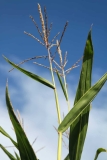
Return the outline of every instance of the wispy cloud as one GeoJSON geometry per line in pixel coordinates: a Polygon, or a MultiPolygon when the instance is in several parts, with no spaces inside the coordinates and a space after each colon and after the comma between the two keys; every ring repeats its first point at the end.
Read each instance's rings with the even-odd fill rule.
{"type": "MultiPolygon", "coordinates": [[[[38,158],[43,160],[45,156],[48,159],[52,159],[52,160],[56,159],[57,151],[57,133],[54,128],[53,126],[59,127],[58,126],[55,104],[53,90],[25,76],[21,73],[17,71],[12,71],[11,75],[9,77],[9,91],[12,102],[14,107],[19,110],[24,120],[24,128],[31,143],[33,142],[36,137],[38,137],[36,141],[33,146],[35,151],[36,151],[42,147],[46,146],[45,147],[44,149],[37,153],[38,158]]],[[[97,103],[98,100],[100,106],[100,96],[99,99],[97,99],[93,105],[90,115],[90,119],[88,132],[86,141],[83,154],[82,159],[93,159],[97,148],[102,147],[107,148],[107,142],[106,144],[107,134],[107,129],[106,131],[107,124],[107,120],[106,115],[107,111],[106,106],[104,106],[100,108],[95,107],[97,103]]],[[[5,100],[4,96],[3,94],[5,89],[2,85],[0,91],[2,96],[0,98],[0,119],[1,125],[11,136],[15,138],[14,132],[11,128],[11,124],[8,116],[4,100],[5,100]]],[[[67,107],[63,93],[59,86],[58,87],[58,94],[60,102],[61,109],[61,113],[63,116],[63,111],[66,115],[67,111],[67,107]]],[[[12,144],[6,138],[1,135],[0,134],[1,143],[5,146],[9,146],[12,144]]],[[[73,89],[69,94],[71,107],[73,105],[73,101],[75,93],[73,89]]],[[[0,153],[1,159],[8,160],[8,158],[0,149],[0,153]]],[[[47,72],[43,72],[42,75],[46,77],[50,80],[50,76],[47,72]]],[[[63,158],[66,156],[68,151],[64,148],[63,149],[63,158]]],[[[101,159],[107,156],[107,155],[103,154],[98,158],[101,159]]],[[[9,150],[13,152],[14,148],[9,148],[9,150]]],[[[1,68],[7,70],[6,65],[5,67],[1,68]]],[[[99,95],[102,95],[105,90],[105,88],[101,94],[99,95]]],[[[69,85],[71,89],[72,88],[70,83],[69,85]]],[[[29,68],[29,66],[26,67],[29,68]]]]}

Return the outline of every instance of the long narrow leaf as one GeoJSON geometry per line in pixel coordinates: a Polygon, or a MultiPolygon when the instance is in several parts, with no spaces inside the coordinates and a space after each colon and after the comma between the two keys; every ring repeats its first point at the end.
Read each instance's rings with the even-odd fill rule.
{"type": "Polygon", "coordinates": [[[66,90],[60,76],[57,70],[56,74],[57,72],[57,76],[58,78],[62,89],[66,99],[68,102],[68,97],[66,91],[66,90]]]}
{"type": "MultiPolygon", "coordinates": [[[[70,160],[80,160],[82,152],[85,139],[87,131],[88,123],[89,113],[90,109],[90,105],[87,107],[70,127],[69,145],[69,150],[70,160]]],[[[81,71],[80,78],[76,94],[74,104],[75,105],[78,101],[85,93],[89,88],[90,90],[91,84],[91,77],[92,71],[93,53],[93,47],[91,37],[91,29],[88,34],[88,35],[84,51],[82,67],[81,71]]]]}
{"type": "Polygon", "coordinates": [[[19,70],[26,75],[35,80],[43,84],[44,85],[45,85],[53,89],[55,89],[55,88],[52,83],[51,83],[47,80],[39,76],[24,69],[18,66],[12,62],[4,56],[3,56],[5,60],[15,68],[19,70]]]}
{"type": "Polygon", "coordinates": [[[91,103],[98,93],[103,86],[107,79],[107,73],[105,73],[102,78],[98,80],[96,84],[87,91],[79,100],[70,111],[66,116],[59,126],[58,130],[59,132],[63,132],[66,131],[66,130],[69,126],[73,124],[73,123],[81,114],[86,107],[91,103]]]}
{"type": "Polygon", "coordinates": [[[101,152],[107,152],[107,150],[103,148],[99,148],[96,152],[96,154],[94,160],[97,160],[98,157],[101,152]]]}
{"type": "Polygon", "coordinates": [[[18,145],[11,137],[1,126],[0,128],[0,132],[5,136],[11,140],[11,141],[18,150],[18,145]]]}
{"type": "Polygon", "coordinates": [[[5,147],[0,144],[1,149],[2,149],[9,158],[11,160],[18,160],[8,151],[7,150],[5,147]]]}
{"type": "Polygon", "coordinates": [[[16,152],[14,152],[17,159],[17,160],[21,160],[19,156],[16,152]]]}
{"type": "Polygon", "coordinates": [[[6,85],[6,100],[7,108],[9,113],[10,119],[13,125],[15,132],[17,140],[19,151],[21,159],[22,160],[37,160],[37,158],[32,147],[29,142],[23,129],[21,126],[21,125],[17,119],[16,115],[14,113],[12,105],[10,101],[8,90],[8,85],[6,85]]]}

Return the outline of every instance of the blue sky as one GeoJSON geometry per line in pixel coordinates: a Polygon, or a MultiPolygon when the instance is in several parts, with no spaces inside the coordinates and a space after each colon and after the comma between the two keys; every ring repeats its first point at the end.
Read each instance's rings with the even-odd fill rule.
{"type": "MultiPolygon", "coordinates": [[[[33,23],[29,17],[29,15],[32,15],[40,28],[41,28],[37,5],[38,2],[42,8],[46,5],[48,17],[49,26],[52,21],[53,23],[52,30],[50,36],[50,41],[58,32],[62,32],[62,31],[67,20],[69,23],[61,44],[61,48],[63,55],[67,50],[68,54],[68,61],[67,68],[71,67],[78,59],[82,56],[88,32],[93,23],[92,32],[92,37],[94,48],[93,80],[94,84],[107,70],[107,65],[106,61],[107,57],[107,19],[107,0],[88,1],[84,0],[80,1],[79,0],[67,1],[62,0],[56,1],[42,0],[38,1],[30,0],[17,1],[11,0],[0,0],[0,72],[1,76],[0,83],[0,92],[1,96],[0,100],[1,116],[0,114],[1,121],[1,125],[10,132],[11,125],[7,125],[6,121],[8,116],[2,113],[6,113],[4,94],[6,81],[7,76],[9,79],[9,88],[12,101],[15,109],[19,109],[25,122],[25,127],[31,141],[39,135],[39,141],[36,146],[38,148],[46,145],[48,147],[42,151],[38,152],[38,155],[42,153],[47,156],[46,152],[50,149],[50,156],[54,153],[56,154],[56,149],[54,152],[53,150],[57,144],[53,142],[53,146],[51,146],[50,141],[47,136],[51,138],[51,134],[53,130],[52,126],[57,123],[56,111],[54,111],[55,107],[50,110],[50,104],[54,104],[53,94],[50,90],[31,80],[19,72],[15,70],[9,73],[8,74],[8,70],[12,67],[6,63],[1,54],[3,54],[11,60],[17,63],[25,59],[39,55],[46,55],[47,53],[46,49],[33,39],[24,34],[24,31],[28,32],[34,35],[35,37],[40,38],[38,33],[33,23]],[[43,128],[41,118],[37,115],[38,121],[35,117],[32,121],[27,120],[35,116],[34,111],[41,115],[44,119],[47,115],[46,123],[43,128]],[[45,100],[47,108],[40,108],[45,100]],[[44,134],[46,137],[45,139],[41,133],[45,132],[44,134]],[[44,143],[39,142],[41,138],[44,143]],[[50,96],[51,94],[52,98],[46,98],[50,96]],[[46,132],[47,128],[51,129],[46,132]],[[33,137],[31,132],[34,133],[33,137]]],[[[107,83],[93,103],[93,108],[92,112],[90,116],[89,131],[87,137],[83,158],[84,160],[89,151],[91,147],[91,154],[88,159],[93,159],[95,152],[98,147],[107,147],[107,143],[105,143],[107,132],[104,127],[107,126],[107,120],[106,116],[107,106],[106,107],[107,102],[105,94],[107,95],[107,83]],[[91,145],[90,140],[95,141],[93,148],[91,145]],[[96,137],[100,140],[96,142],[95,137],[96,137]]],[[[69,88],[70,101],[72,106],[77,84],[80,71],[81,67],[81,63],[79,63],[80,66],[72,71],[67,77],[69,88]]],[[[50,72],[33,64],[32,61],[21,66],[40,75],[46,78],[51,81],[50,72]]],[[[60,101],[62,107],[62,111],[66,113],[66,109],[64,107],[65,103],[63,99],[64,98],[59,87],[59,95],[61,96],[60,101]]],[[[48,62],[44,60],[39,61],[40,62],[45,65],[49,66],[48,62]]],[[[4,156],[4,155],[0,149],[0,155],[4,156]]],[[[103,159],[107,157],[104,153],[103,159]]],[[[67,151],[65,151],[64,156],[66,155],[67,151]]],[[[7,160],[6,157],[1,158],[7,160]]],[[[55,136],[56,140],[57,140],[57,135],[55,136]]],[[[100,160],[103,157],[99,157],[100,160]]]]}

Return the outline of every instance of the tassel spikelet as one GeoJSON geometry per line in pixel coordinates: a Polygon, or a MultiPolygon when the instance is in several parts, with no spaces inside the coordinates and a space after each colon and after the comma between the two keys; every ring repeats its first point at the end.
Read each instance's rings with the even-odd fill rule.
{"type": "MultiPolygon", "coordinates": [[[[26,59],[22,61],[18,64],[16,65],[19,66],[22,64],[31,60],[43,58],[45,59],[49,57],[46,55],[42,55],[44,56],[37,56],[30,58],[26,59]]],[[[14,68],[11,68],[13,69],[9,70],[10,73],[14,68]]]]}
{"type": "Polygon", "coordinates": [[[54,59],[53,61],[56,65],[57,66],[61,69],[61,67],[54,59]]]}
{"type": "Polygon", "coordinates": [[[50,34],[50,31],[51,33],[53,23],[52,24],[51,22],[50,27],[48,30],[48,38],[50,34]]]}
{"type": "MultiPolygon", "coordinates": [[[[35,64],[42,67],[46,68],[50,70],[50,67],[46,66],[36,62],[32,62],[35,64]]],[[[56,70],[56,68],[53,68],[54,73],[55,72],[57,72],[58,71],[60,75],[61,73],[59,72],[61,71],[57,69],[57,71],[56,70]]],[[[60,67],[60,66],[59,65],[59,67],[60,67]]]]}
{"type": "Polygon", "coordinates": [[[40,34],[40,35],[43,40],[43,37],[41,31],[40,31],[38,26],[33,17],[30,15],[29,17],[31,18],[37,29],[39,34],[40,34]]]}
{"type": "MultiPolygon", "coordinates": [[[[29,16],[33,22],[37,29],[37,30],[43,41],[42,43],[40,40],[30,33],[24,31],[25,34],[31,37],[37,41],[48,49],[49,49],[51,63],[53,62],[56,67],[60,69],[58,70],[57,68],[57,70],[62,78],[64,75],[64,73],[67,74],[74,68],[78,67],[78,65],[77,65],[82,58],[81,58],[71,67],[65,71],[64,70],[65,67],[67,63],[67,52],[65,52],[64,58],[63,60],[62,53],[62,52],[60,48],[60,45],[65,32],[68,25],[68,20],[66,23],[62,32],[62,34],[59,40],[58,39],[54,45],[53,43],[56,38],[57,38],[60,33],[60,32],[57,33],[51,41],[49,44],[48,40],[52,27],[52,23],[50,23],[50,27],[48,29],[48,19],[47,14],[46,7],[44,7],[44,18],[43,16],[41,8],[41,7],[38,3],[38,9],[41,23],[42,29],[42,31],[41,31],[33,17],[31,15],[29,16]],[[60,64],[58,64],[55,60],[55,56],[57,52],[59,55],[60,60],[60,64]],[[51,48],[54,46],[56,46],[56,51],[53,55],[50,49],[51,48]]],[[[35,56],[37,57],[30,58],[25,60],[18,64],[18,66],[26,62],[34,59],[43,58],[49,58],[49,56],[35,56]]],[[[50,68],[41,64],[39,64],[36,62],[34,63],[45,68],[50,69],[50,68]]],[[[53,68],[53,71],[56,72],[56,68],[53,68]]],[[[10,71],[14,69],[13,67],[10,71]]]]}
{"type": "Polygon", "coordinates": [[[62,41],[62,39],[66,30],[66,29],[68,25],[68,20],[65,25],[61,36],[59,41],[59,45],[57,47],[53,57],[55,58],[55,56],[57,52],[58,48],[60,45],[62,41]]]}
{"type": "Polygon", "coordinates": [[[59,55],[60,59],[60,63],[62,67],[62,52],[61,52],[58,40],[56,41],[57,47],[57,51],[59,55]]]}
{"type": "Polygon", "coordinates": [[[51,45],[53,43],[56,38],[57,38],[60,33],[59,31],[54,37],[51,42],[51,45]]]}
{"type": "Polygon", "coordinates": [[[65,71],[66,75],[67,74],[73,69],[79,66],[77,64],[82,60],[83,56],[74,64],[74,65],[65,71]]]}
{"type": "Polygon", "coordinates": [[[48,19],[47,14],[46,7],[44,7],[45,20],[45,30],[47,41],[48,44],[48,19]]]}
{"type": "Polygon", "coordinates": [[[41,23],[42,27],[42,31],[44,35],[45,33],[45,28],[43,16],[42,14],[40,5],[38,3],[38,9],[40,16],[41,23]]]}
{"type": "Polygon", "coordinates": [[[64,27],[61,37],[59,41],[59,45],[60,45],[65,32],[68,25],[68,21],[67,21],[64,27]]]}
{"type": "Polygon", "coordinates": [[[65,67],[67,63],[67,59],[66,61],[67,57],[67,52],[66,50],[64,58],[64,62],[63,66],[65,67]]]}
{"type": "Polygon", "coordinates": [[[44,20],[41,9],[40,5],[38,3],[38,9],[40,16],[41,23],[42,27],[42,31],[44,36],[43,39],[46,46],[48,46],[48,44],[47,40],[45,27],[44,20]]]}
{"type": "Polygon", "coordinates": [[[25,30],[24,33],[28,35],[29,36],[30,36],[36,40],[37,41],[44,46],[44,44],[37,38],[31,34],[26,32],[25,30]]]}

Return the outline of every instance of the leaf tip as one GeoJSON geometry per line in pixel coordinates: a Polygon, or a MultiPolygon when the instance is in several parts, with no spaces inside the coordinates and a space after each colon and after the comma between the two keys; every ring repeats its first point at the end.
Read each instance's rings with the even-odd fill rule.
{"type": "Polygon", "coordinates": [[[2,53],[2,57],[5,58],[5,57],[2,53]]]}
{"type": "Polygon", "coordinates": [[[6,89],[8,86],[8,77],[6,83],[6,89]]]}
{"type": "Polygon", "coordinates": [[[92,22],[90,29],[91,32],[92,30],[93,24],[92,22]]]}
{"type": "Polygon", "coordinates": [[[2,56],[7,62],[7,58],[3,55],[2,56]]]}

